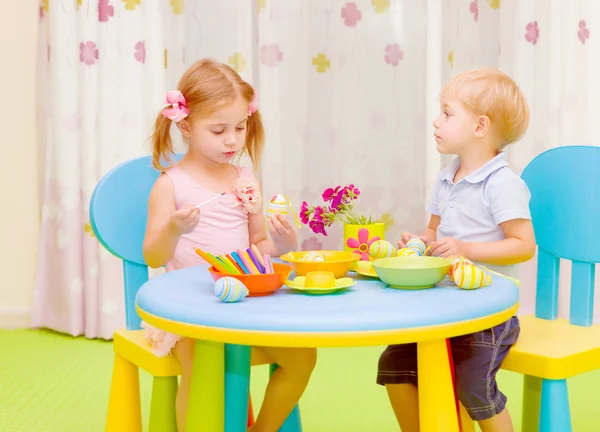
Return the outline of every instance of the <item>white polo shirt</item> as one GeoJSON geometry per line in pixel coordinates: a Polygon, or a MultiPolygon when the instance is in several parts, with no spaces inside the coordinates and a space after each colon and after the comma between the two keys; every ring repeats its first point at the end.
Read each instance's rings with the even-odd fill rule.
{"type": "MultiPolygon", "coordinates": [[[[456,183],[452,180],[460,166],[460,159],[456,158],[451,164],[439,173],[427,209],[431,214],[440,216],[441,222],[437,230],[437,239],[452,237],[465,242],[492,242],[506,239],[500,224],[513,219],[531,219],[529,205],[530,193],[524,181],[509,169],[507,152],[501,153],[481,167],[456,183]]],[[[494,266],[482,263],[486,267],[512,277],[518,277],[516,266],[494,266]]]]}

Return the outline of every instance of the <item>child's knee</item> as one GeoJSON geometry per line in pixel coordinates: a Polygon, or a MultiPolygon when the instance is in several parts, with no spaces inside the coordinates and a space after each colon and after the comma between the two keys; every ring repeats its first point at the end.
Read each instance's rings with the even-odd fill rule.
{"type": "Polygon", "coordinates": [[[507,398],[498,388],[494,374],[488,378],[488,371],[475,367],[468,371],[463,369],[456,372],[456,384],[457,396],[472,419],[477,421],[481,420],[485,420],[499,414],[505,407],[507,398]]]}
{"type": "Polygon", "coordinates": [[[294,358],[294,368],[300,373],[310,376],[315,368],[317,359],[317,350],[314,348],[302,348],[296,350],[298,351],[292,354],[292,358],[294,358]]]}
{"type": "Polygon", "coordinates": [[[314,348],[295,348],[284,351],[286,352],[278,362],[279,366],[294,371],[297,375],[307,376],[311,375],[316,365],[317,355],[317,350],[314,348]]]}

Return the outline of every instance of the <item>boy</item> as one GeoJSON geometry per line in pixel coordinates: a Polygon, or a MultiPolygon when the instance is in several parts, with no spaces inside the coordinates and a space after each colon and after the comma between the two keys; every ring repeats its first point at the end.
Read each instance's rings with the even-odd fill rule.
{"type": "MultiPolygon", "coordinates": [[[[457,158],[438,175],[427,210],[431,215],[429,225],[420,238],[431,246],[430,255],[445,257],[453,255],[463,256],[476,263],[481,263],[506,275],[514,276],[515,265],[533,258],[536,246],[529,208],[530,194],[524,182],[509,169],[505,146],[519,140],[526,131],[529,119],[529,109],[524,96],[511,78],[495,69],[478,69],[458,74],[444,86],[440,96],[441,113],[433,123],[438,151],[442,154],[457,154],[457,158]]],[[[519,322],[516,316],[506,322],[487,330],[451,339],[458,397],[473,420],[477,421],[483,432],[513,431],[512,421],[506,407],[506,396],[497,388],[496,375],[502,362],[519,335],[519,322]]],[[[417,365],[416,344],[389,346],[380,357],[377,382],[385,386],[394,412],[403,432],[419,432],[417,381],[417,365]]],[[[403,233],[398,247],[404,247],[413,234],[403,233]]]]}

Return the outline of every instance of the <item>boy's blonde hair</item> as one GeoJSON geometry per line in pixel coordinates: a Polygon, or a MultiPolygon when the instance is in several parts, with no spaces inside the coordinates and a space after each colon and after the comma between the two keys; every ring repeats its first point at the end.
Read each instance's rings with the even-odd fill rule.
{"type": "Polygon", "coordinates": [[[500,148],[517,141],[524,135],[528,127],[529,119],[529,108],[525,97],[514,80],[507,75],[494,68],[481,68],[460,73],[449,80],[443,88],[440,95],[442,101],[445,97],[452,96],[459,97],[469,109],[477,114],[486,116],[490,119],[492,131],[499,140],[500,148]]]}

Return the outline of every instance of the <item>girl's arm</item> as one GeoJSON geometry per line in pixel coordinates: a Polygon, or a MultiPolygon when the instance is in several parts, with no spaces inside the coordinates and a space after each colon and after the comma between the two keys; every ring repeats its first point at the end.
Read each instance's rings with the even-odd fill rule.
{"type": "Polygon", "coordinates": [[[174,185],[168,176],[163,174],[159,176],[152,189],[149,197],[148,208],[148,217],[143,246],[143,253],[144,259],[149,267],[156,268],[160,267],[166,264],[172,257],[180,237],[180,232],[176,225],[172,221],[172,217],[176,210],[175,205],[174,185]]]}
{"type": "Polygon", "coordinates": [[[272,240],[268,239],[266,226],[267,224],[262,211],[257,212],[259,213],[249,215],[249,243],[256,245],[259,250],[262,254],[267,254],[273,257],[279,257],[281,253],[272,240]]]}
{"type": "Polygon", "coordinates": [[[255,244],[262,254],[267,254],[273,257],[278,257],[286,252],[297,250],[298,245],[295,231],[287,219],[283,216],[273,216],[266,222],[262,212],[253,215],[249,215],[249,230],[250,244],[255,244]],[[267,230],[266,225],[271,235],[271,240],[267,236],[267,230]]]}

